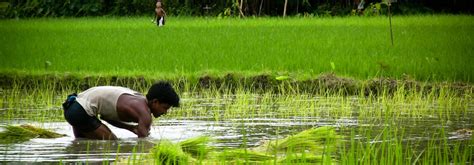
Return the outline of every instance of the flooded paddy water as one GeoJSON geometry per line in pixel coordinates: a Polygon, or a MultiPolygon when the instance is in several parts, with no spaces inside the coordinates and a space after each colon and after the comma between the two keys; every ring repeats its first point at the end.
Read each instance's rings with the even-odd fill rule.
{"type": "MultiPolygon", "coordinates": [[[[22,143],[10,144],[0,144],[0,160],[1,164],[36,163],[83,162],[94,163],[113,162],[121,158],[145,154],[161,139],[167,139],[176,142],[199,136],[210,136],[214,141],[210,144],[218,150],[224,150],[230,148],[249,148],[258,146],[266,141],[285,137],[311,128],[325,126],[335,127],[337,133],[343,136],[343,146],[362,151],[366,148],[350,144],[354,141],[362,146],[382,144],[388,141],[398,141],[417,157],[427,151],[427,148],[455,148],[456,152],[463,153],[468,156],[460,161],[473,163],[474,141],[472,136],[474,109],[474,103],[470,95],[456,97],[407,95],[383,96],[373,98],[357,96],[320,96],[297,94],[282,95],[245,93],[222,94],[217,92],[201,93],[182,93],[182,107],[171,110],[166,116],[155,119],[149,138],[139,139],[131,132],[108,125],[120,139],[116,141],[75,139],[69,124],[62,119],[62,111],[60,104],[66,94],[42,94],[38,93],[22,94],[14,94],[10,91],[1,91],[1,125],[12,125],[26,124],[49,129],[66,136],[61,138],[51,139],[35,138],[22,143]]],[[[335,152],[334,156],[336,160],[348,155],[335,152]]]]}

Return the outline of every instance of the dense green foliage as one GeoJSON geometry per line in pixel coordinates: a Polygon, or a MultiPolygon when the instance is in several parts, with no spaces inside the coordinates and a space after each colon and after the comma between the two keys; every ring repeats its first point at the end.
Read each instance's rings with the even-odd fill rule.
{"type": "Polygon", "coordinates": [[[474,17],[470,16],[410,16],[393,18],[394,43],[391,47],[388,19],[383,17],[310,18],[277,19],[273,18],[257,19],[201,19],[169,18],[169,24],[164,28],[158,28],[147,18],[104,18],[58,19],[0,20],[0,53],[2,57],[0,64],[0,72],[25,72],[29,74],[58,73],[73,73],[81,75],[135,75],[162,77],[179,76],[200,76],[204,74],[216,74],[221,75],[231,72],[242,74],[255,74],[266,73],[302,79],[317,76],[321,73],[332,72],[339,75],[365,79],[381,76],[400,78],[407,75],[418,80],[442,80],[471,82],[474,76],[473,69],[474,54],[473,39],[474,17]]]}

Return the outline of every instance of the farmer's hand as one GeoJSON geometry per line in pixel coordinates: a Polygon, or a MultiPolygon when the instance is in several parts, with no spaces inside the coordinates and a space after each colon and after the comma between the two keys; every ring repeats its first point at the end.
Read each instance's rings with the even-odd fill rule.
{"type": "Polygon", "coordinates": [[[133,126],[133,128],[129,131],[133,132],[133,133],[138,135],[138,125],[137,125],[133,126]]]}
{"type": "MultiPolygon", "coordinates": [[[[134,125],[136,126],[133,126],[132,130],[131,130],[134,134],[139,135],[139,132],[138,125],[134,125]]],[[[149,130],[146,134],[147,134],[148,137],[150,134],[149,130]]]]}

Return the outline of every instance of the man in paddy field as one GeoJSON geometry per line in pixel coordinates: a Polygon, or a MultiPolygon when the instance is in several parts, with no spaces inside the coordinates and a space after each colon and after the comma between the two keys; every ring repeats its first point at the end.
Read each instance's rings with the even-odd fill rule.
{"type": "Polygon", "coordinates": [[[103,86],[93,87],[78,94],[70,94],[63,104],[64,116],[68,123],[72,125],[75,137],[77,138],[100,139],[105,139],[112,140],[117,138],[111,130],[98,119],[98,115],[103,120],[116,127],[128,130],[134,133],[140,138],[148,136],[152,122],[152,115],[156,118],[166,113],[172,107],[179,107],[179,97],[171,85],[166,82],[159,82],[152,85],[145,97],[140,93],[128,88],[115,86],[103,86]],[[135,125],[124,123],[128,122],[139,123],[135,125]]]}
{"type": "Polygon", "coordinates": [[[161,0],[158,0],[155,5],[155,16],[153,20],[151,21],[154,22],[156,21],[158,27],[165,25],[165,21],[166,13],[162,7],[162,5],[161,0]]]}

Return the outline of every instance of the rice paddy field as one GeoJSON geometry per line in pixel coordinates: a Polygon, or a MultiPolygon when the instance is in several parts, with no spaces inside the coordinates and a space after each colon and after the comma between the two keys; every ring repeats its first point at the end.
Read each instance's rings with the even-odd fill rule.
{"type": "Polygon", "coordinates": [[[284,19],[272,18],[233,19],[199,18],[169,18],[169,25],[159,29],[152,25],[149,18],[91,18],[57,19],[0,20],[0,51],[2,58],[0,62],[0,72],[26,72],[30,74],[47,72],[60,73],[66,72],[83,75],[99,74],[104,75],[138,75],[158,77],[193,76],[205,74],[220,75],[230,72],[250,75],[264,72],[291,76],[300,79],[305,79],[317,76],[323,72],[332,72],[338,75],[364,79],[372,78],[376,76],[385,76],[397,78],[408,75],[418,80],[457,81],[472,82],[474,56],[473,37],[472,30],[474,26],[473,16],[440,15],[442,16],[409,16],[393,18],[393,29],[394,45],[391,46],[388,17],[303,18],[284,19]]]}
{"type": "Polygon", "coordinates": [[[470,164],[474,163],[474,138],[471,133],[474,128],[473,73],[474,17],[465,15],[430,15],[426,16],[396,16],[392,18],[394,45],[390,42],[390,30],[388,17],[299,18],[266,18],[230,19],[169,17],[166,27],[158,28],[147,17],[124,18],[56,18],[0,20],[0,140],[0,163],[5,164],[66,164],[71,163],[116,164],[470,164]],[[122,85],[144,93],[155,80],[168,80],[175,86],[181,98],[181,107],[172,109],[168,114],[155,120],[149,138],[138,139],[133,133],[108,125],[120,139],[115,141],[75,139],[70,126],[63,118],[61,104],[69,93],[82,91],[84,87],[100,85],[122,85]],[[56,137],[44,137],[34,131],[13,128],[19,125],[23,128],[38,127],[58,133],[56,137]]]}

